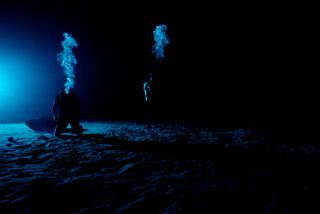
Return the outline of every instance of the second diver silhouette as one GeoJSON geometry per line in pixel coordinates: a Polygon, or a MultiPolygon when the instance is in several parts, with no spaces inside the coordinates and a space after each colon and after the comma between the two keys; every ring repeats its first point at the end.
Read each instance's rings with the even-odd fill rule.
{"type": "Polygon", "coordinates": [[[149,73],[146,78],[143,84],[143,88],[145,97],[146,108],[147,118],[147,122],[150,127],[151,124],[151,119],[153,107],[153,92],[152,94],[153,86],[153,80],[152,73],[149,73]]]}

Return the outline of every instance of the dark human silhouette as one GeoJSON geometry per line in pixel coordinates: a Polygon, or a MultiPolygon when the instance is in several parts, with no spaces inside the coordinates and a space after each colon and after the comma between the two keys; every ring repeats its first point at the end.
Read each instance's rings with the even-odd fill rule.
{"type": "Polygon", "coordinates": [[[153,85],[152,73],[149,73],[146,78],[143,84],[143,88],[145,97],[146,107],[147,117],[147,121],[150,125],[151,119],[151,115],[153,99],[153,95],[152,91],[153,85]]]}
{"type": "Polygon", "coordinates": [[[79,136],[83,136],[82,135],[83,130],[82,127],[79,123],[78,119],[80,111],[80,105],[77,97],[74,91],[69,91],[71,92],[67,93],[63,90],[59,92],[59,93],[55,98],[53,105],[53,117],[57,124],[54,131],[54,136],[60,136],[62,132],[66,132],[67,127],[69,123],[70,123],[72,131],[79,136]]]}

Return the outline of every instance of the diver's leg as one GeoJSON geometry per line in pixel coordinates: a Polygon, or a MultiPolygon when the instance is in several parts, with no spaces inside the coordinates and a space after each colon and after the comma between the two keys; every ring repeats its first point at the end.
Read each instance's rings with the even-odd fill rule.
{"type": "Polygon", "coordinates": [[[55,126],[54,136],[60,136],[63,131],[67,128],[68,122],[65,120],[59,120],[57,123],[56,128],[55,126]]]}
{"type": "Polygon", "coordinates": [[[74,133],[75,133],[79,136],[82,136],[82,131],[83,133],[82,127],[79,122],[77,118],[71,118],[70,123],[72,129],[74,133]]]}
{"type": "Polygon", "coordinates": [[[147,124],[150,129],[152,127],[153,115],[154,117],[153,112],[153,101],[154,100],[150,99],[147,104],[147,124]]]}

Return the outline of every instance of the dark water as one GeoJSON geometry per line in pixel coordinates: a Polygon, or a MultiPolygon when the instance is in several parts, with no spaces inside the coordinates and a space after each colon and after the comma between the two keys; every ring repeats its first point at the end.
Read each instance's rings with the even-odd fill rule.
{"type": "Polygon", "coordinates": [[[282,154],[264,146],[252,148],[226,146],[230,141],[235,140],[220,136],[218,140],[221,144],[199,144],[196,137],[192,145],[186,141],[186,133],[177,132],[173,143],[169,143],[161,138],[163,142],[139,141],[132,141],[124,138],[112,136],[111,131],[116,132],[118,136],[131,134],[133,137],[133,131],[129,129],[112,130],[103,134],[87,134],[81,139],[71,136],[56,138],[44,135],[38,135],[33,138],[24,138],[3,142],[0,148],[0,213],[157,213],[307,213],[319,211],[318,205],[320,189],[320,177],[317,172],[319,160],[318,154],[282,154]]]}

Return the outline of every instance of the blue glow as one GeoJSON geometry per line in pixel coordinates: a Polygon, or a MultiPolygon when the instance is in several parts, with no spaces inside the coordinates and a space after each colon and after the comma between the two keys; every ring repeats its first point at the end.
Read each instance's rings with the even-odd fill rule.
{"type": "Polygon", "coordinates": [[[64,77],[56,71],[59,69],[56,59],[58,39],[54,29],[50,28],[53,32],[48,33],[48,29],[39,27],[36,23],[28,24],[20,20],[1,19],[3,14],[0,14],[0,106],[0,123],[17,122],[24,122],[30,119],[50,115],[51,111],[53,98],[63,85],[64,77]]]}
{"type": "Polygon", "coordinates": [[[152,53],[155,53],[155,56],[156,60],[161,61],[163,60],[164,56],[164,47],[169,44],[169,40],[166,34],[167,28],[167,26],[163,24],[162,25],[158,25],[153,32],[154,38],[154,44],[152,48],[152,53]]]}
{"type": "Polygon", "coordinates": [[[152,75],[151,72],[148,76],[148,77],[144,83],[143,84],[143,88],[145,97],[145,101],[148,102],[150,96],[151,98],[152,94],[151,86],[152,80],[152,75]]]}
{"type": "Polygon", "coordinates": [[[57,58],[60,63],[66,77],[66,80],[64,85],[65,87],[65,92],[68,93],[70,89],[74,88],[74,82],[75,76],[74,65],[77,64],[77,60],[73,54],[72,51],[73,48],[78,47],[77,41],[71,35],[67,33],[63,33],[64,39],[61,43],[63,48],[62,52],[58,53],[57,58]]]}

